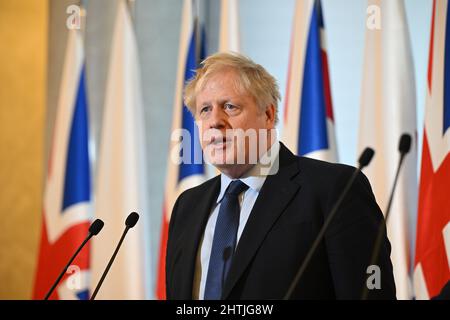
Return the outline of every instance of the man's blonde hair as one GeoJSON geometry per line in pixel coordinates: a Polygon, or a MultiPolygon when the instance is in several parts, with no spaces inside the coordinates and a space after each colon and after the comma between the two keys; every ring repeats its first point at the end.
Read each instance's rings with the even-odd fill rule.
{"type": "Polygon", "coordinates": [[[184,101],[191,113],[195,116],[197,94],[201,91],[212,76],[224,71],[231,70],[235,71],[238,75],[235,87],[239,92],[250,94],[255,100],[255,101],[263,113],[269,105],[273,105],[275,109],[275,123],[278,123],[278,102],[280,99],[279,89],[275,78],[266,71],[261,65],[257,64],[247,57],[238,53],[232,52],[220,52],[207,57],[201,64],[200,68],[196,70],[195,76],[186,83],[184,101]]]}

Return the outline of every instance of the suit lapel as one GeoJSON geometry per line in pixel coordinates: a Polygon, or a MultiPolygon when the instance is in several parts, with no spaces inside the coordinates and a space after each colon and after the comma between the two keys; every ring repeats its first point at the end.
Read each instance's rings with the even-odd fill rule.
{"type": "Polygon", "coordinates": [[[300,188],[300,184],[294,177],[298,174],[299,170],[297,158],[281,143],[280,154],[280,167],[277,174],[268,176],[263,186],[252,210],[236,249],[235,255],[224,288],[222,298],[226,299],[229,294],[240,277],[247,267],[272,226],[288,204],[300,188]]]}
{"type": "Polygon", "coordinates": [[[179,290],[179,294],[176,295],[183,299],[192,299],[193,284],[196,261],[198,251],[199,243],[209,217],[213,203],[217,198],[220,188],[220,175],[213,180],[212,185],[210,184],[206,185],[199,193],[200,195],[198,205],[191,210],[193,216],[185,227],[184,233],[177,245],[180,249],[175,249],[180,251],[180,261],[177,265],[182,266],[176,272],[185,274],[178,279],[183,279],[181,283],[176,284],[176,286],[179,290]]]}

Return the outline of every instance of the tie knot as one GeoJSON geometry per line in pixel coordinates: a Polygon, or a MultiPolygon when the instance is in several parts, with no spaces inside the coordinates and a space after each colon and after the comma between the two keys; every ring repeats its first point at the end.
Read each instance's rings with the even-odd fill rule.
{"type": "Polygon", "coordinates": [[[244,183],[240,180],[235,180],[231,182],[226,191],[226,194],[236,195],[236,196],[238,195],[249,188],[249,186],[244,183]]]}

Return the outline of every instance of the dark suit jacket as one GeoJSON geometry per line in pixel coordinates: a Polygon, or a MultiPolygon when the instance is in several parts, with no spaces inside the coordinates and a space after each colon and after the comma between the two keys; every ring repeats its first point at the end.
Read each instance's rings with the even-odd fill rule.
{"type": "MultiPolygon", "coordinates": [[[[283,299],[298,269],[315,239],[326,217],[355,169],[349,166],[324,162],[295,156],[281,143],[279,158],[280,167],[277,174],[268,176],[255,203],[240,239],[223,290],[223,299],[283,299]]],[[[292,295],[292,299],[360,299],[366,280],[371,274],[366,273],[379,225],[383,218],[382,213],[377,205],[368,180],[363,174],[359,174],[350,191],[328,228],[324,238],[292,295]]],[[[169,227],[166,260],[166,287],[168,299],[192,299],[193,281],[196,259],[200,241],[214,202],[217,198],[220,188],[220,175],[200,185],[186,191],[180,195],[174,206],[169,227]]],[[[381,271],[381,289],[369,290],[369,299],[395,299],[395,287],[390,256],[390,243],[385,236],[378,263],[381,271]]]]}

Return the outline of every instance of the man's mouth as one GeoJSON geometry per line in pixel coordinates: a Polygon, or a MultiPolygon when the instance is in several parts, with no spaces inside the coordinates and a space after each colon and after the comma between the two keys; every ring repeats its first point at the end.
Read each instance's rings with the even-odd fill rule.
{"type": "Polygon", "coordinates": [[[209,143],[209,146],[211,146],[215,148],[222,148],[224,147],[232,141],[232,139],[227,139],[226,137],[222,137],[222,136],[220,137],[212,137],[209,143]]]}

